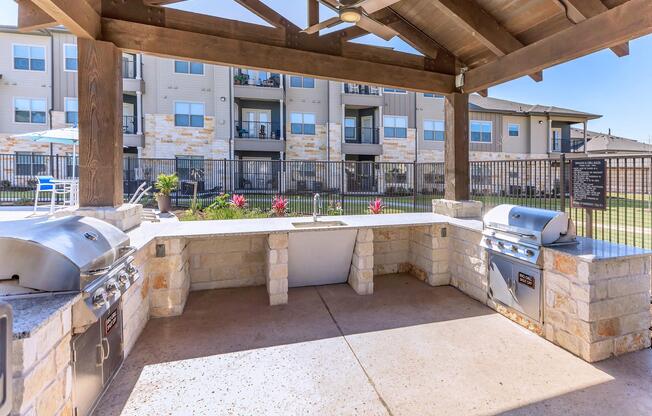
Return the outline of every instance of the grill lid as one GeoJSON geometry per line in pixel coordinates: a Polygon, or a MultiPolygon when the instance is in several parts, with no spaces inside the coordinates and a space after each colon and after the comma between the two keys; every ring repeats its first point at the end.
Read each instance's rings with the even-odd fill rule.
{"type": "Polygon", "coordinates": [[[54,219],[40,218],[2,222],[0,229],[0,278],[6,279],[18,275],[21,286],[48,291],[80,290],[93,279],[83,280],[82,275],[92,276],[111,266],[120,256],[123,248],[129,245],[129,236],[112,225],[95,218],[75,216],[54,219]]]}
{"type": "Polygon", "coordinates": [[[575,228],[567,213],[558,211],[504,204],[496,207],[487,212],[483,219],[485,228],[491,229],[503,234],[521,241],[537,245],[549,245],[564,242],[573,241],[575,237],[575,228]]]}

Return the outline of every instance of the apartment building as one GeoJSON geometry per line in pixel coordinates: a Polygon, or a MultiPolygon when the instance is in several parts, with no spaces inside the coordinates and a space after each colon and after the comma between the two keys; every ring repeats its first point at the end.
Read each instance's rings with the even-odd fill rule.
{"type": "MultiPolygon", "coordinates": [[[[445,135],[443,96],[304,77],[123,53],[123,123],[125,154],[147,158],[190,160],[235,158],[245,160],[308,160],[400,162],[442,161],[445,135]]],[[[0,61],[0,154],[20,154],[22,161],[35,161],[40,153],[66,154],[71,150],[63,145],[48,145],[15,138],[16,134],[74,125],[77,121],[77,52],[74,37],[61,28],[24,34],[6,26],[0,30],[0,55],[7,58],[0,61]]],[[[568,109],[525,104],[474,95],[470,98],[470,140],[471,160],[541,158],[556,153],[582,150],[583,139],[571,134],[571,125],[581,125],[601,116],[568,109]]]]}

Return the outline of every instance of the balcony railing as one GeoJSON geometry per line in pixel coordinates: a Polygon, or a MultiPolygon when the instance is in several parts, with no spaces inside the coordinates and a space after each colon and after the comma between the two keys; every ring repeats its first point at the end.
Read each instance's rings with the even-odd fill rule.
{"type": "Polygon", "coordinates": [[[136,120],[134,116],[123,116],[123,133],[126,134],[136,134],[136,120]]]}
{"type": "Polygon", "coordinates": [[[128,59],[123,57],[122,60],[122,74],[123,78],[128,79],[135,79],[136,77],[136,61],[134,60],[128,59]]]}
{"type": "Polygon", "coordinates": [[[380,95],[380,88],[378,87],[368,85],[360,84],[348,83],[344,83],[344,93],[350,94],[369,95],[380,95]]]}
{"type": "Polygon", "coordinates": [[[379,144],[379,128],[353,127],[345,127],[345,142],[352,144],[379,144]]]}
{"type": "Polygon", "coordinates": [[[235,137],[244,139],[279,140],[281,136],[280,129],[280,123],[248,121],[235,121],[235,137]]]}
{"type": "Polygon", "coordinates": [[[278,88],[281,86],[280,78],[280,74],[260,71],[249,71],[237,70],[234,75],[234,85],[263,87],[278,88]]]}

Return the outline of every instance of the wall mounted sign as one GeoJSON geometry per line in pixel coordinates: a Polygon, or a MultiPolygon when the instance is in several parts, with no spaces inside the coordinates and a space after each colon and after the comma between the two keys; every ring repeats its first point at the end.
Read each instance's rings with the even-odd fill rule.
{"type": "Polygon", "coordinates": [[[606,187],[606,159],[577,159],[571,161],[571,208],[582,208],[598,210],[604,210],[607,208],[606,187]]]}

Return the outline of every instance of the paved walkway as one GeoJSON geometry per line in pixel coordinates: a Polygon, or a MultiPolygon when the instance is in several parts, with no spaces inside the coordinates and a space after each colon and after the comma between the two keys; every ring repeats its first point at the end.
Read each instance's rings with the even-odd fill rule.
{"type": "Polygon", "coordinates": [[[516,414],[529,415],[652,415],[652,349],[591,365],[516,325],[451,287],[432,288],[408,276],[377,277],[374,296],[359,297],[346,285],[290,289],[288,306],[267,307],[265,287],[192,292],[182,317],[151,320],[97,410],[96,415],[460,415],[516,414]]]}

